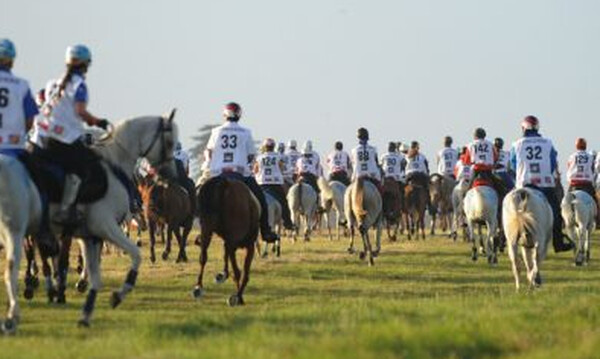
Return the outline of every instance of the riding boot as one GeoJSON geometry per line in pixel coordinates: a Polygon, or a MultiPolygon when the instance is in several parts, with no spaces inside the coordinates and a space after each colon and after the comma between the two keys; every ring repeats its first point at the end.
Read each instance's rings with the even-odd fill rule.
{"type": "Polygon", "coordinates": [[[569,251],[575,248],[575,245],[571,239],[562,232],[563,223],[560,209],[560,205],[557,198],[554,188],[543,188],[542,191],[545,195],[548,200],[553,212],[553,246],[556,253],[567,251],[569,251]]]}
{"type": "Polygon", "coordinates": [[[260,222],[260,229],[263,240],[268,243],[273,243],[279,240],[279,236],[273,232],[269,224],[268,206],[265,197],[264,193],[254,178],[255,177],[244,177],[244,181],[245,183],[257,199],[259,202],[261,209],[260,222]]]}
{"type": "Polygon", "coordinates": [[[71,173],[66,175],[62,199],[58,213],[54,216],[53,221],[64,226],[73,226],[78,224],[79,220],[77,216],[75,203],[82,180],[75,174],[71,173]]]}

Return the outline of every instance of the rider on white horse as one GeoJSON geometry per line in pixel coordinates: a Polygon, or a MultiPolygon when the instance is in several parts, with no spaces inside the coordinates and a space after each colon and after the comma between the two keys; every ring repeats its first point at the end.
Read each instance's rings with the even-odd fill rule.
{"type": "Polygon", "coordinates": [[[534,116],[531,115],[524,118],[521,123],[521,127],[523,132],[523,137],[513,143],[510,154],[512,167],[516,169],[516,188],[531,187],[537,189],[543,193],[551,206],[554,220],[553,225],[553,245],[556,252],[568,251],[574,249],[574,243],[565,236],[562,231],[563,222],[561,214],[560,205],[555,188],[555,181],[554,174],[558,166],[557,159],[557,153],[550,139],[542,137],[538,132],[539,128],[539,120],[534,116]],[[566,237],[567,241],[563,241],[566,237]]]}
{"type": "Polygon", "coordinates": [[[473,173],[473,184],[477,183],[479,180],[490,184],[495,189],[499,196],[500,202],[506,193],[506,189],[500,179],[493,175],[494,164],[497,159],[497,154],[492,143],[486,139],[486,131],[482,128],[476,128],[474,132],[474,141],[467,145],[467,150],[465,158],[467,164],[472,165],[473,173]]]}
{"type": "Polygon", "coordinates": [[[458,160],[458,151],[452,147],[453,141],[452,137],[448,136],[444,136],[444,148],[438,152],[437,157],[437,170],[439,174],[445,177],[450,177],[456,179],[454,175],[454,168],[458,160]]]}
{"type": "Polygon", "coordinates": [[[317,179],[322,173],[319,154],[313,150],[312,141],[308,140],[304,143],[302,154],[296,163],[296,171],[298,178],[304,181],[312,187],[318,195],[321,193],[317,183],[317,179]]]}
{"type": "Polygon", "coordinates": [[[238,178],[243,181],[258,200],[261,208],[260,227],[263,240],[270,243],[278,241],[280,236],[273,232],[269,225],[268,216],[268,209],[265,197],[263,192],[252,175],[249,168],[249,164],[253,162],[256,152],[254,142],[250,130],[239,125],[238,122],[241,118],[242,110],[239,104],[232,102],[225,105],[223,112],[224,124],[213,129],[206,147],[207,153],[208,168],[212,177],[221,176],[238,178]]]}
{"type": "Polygon", "coordinates": [[[303,155],[297,150],[297,144],[296,140],[290,140],[288,143],[288,148],[286,154],[288,156],[289,160],[289,169],[291,172],[291,182],[294,183],[297,179],[296,167],[298,159],[303,155]]]}
{"type": "Polygon", "coordinates": [[[277,152],[283,165],[282,173],[284,181],[284,183],[290,186],[293,184],[293,166],[290,162],[290,158],[285,152],[285,145],[283,142],[279,142],[277,146],[277,152]]]}
{"type": "Polygon", "coordinates": [[[375,184],[377,188],[381,191],[381,170],[379,166],[377,152],[376,148],[368,144],[369,136],[369,131],[365,128],[359,128],[357,135],[360,144],[351,150],[351,159],[353,167],[352,176],[353,181],[363,177],[368,179],[375,184]]]}
{"type": "Polygon", "coordinates": [[[466,164],[466,154],[467,148],[463,146],[460,151],[460,155],[455,165],[454,170],[454,175],[457,181],[460,183],[463,181],[469,184],[472,179],[472,169],[471,165],[466,164]]]}
{"type": "Polygon", "coordinates": [[[67,47],[65,60],[67,68],[65,75],[60,79],[51,81],[46,85],[45,95],[46,101],[42,107],[42,118],[39,123],[39,136],[46,140],[42,155],[50,158],[59,164],[66,172],[64,189],[59,211],[53,219],[57,223],[65,225],[72,225],[77,224],[78,220],[75,208],[75,204],[84,173],[89,164],[98,160],[98,155],[85,145],[82,140],[84,136],[84,121],[87,125],[99,127],[106,130],[110,123],[105,119],[101,119],[93,115],[87,110],[88,98],[88,90],[85,80],[85,76],[91,63],[91,51],[84,45],[75,45],[67,47]]]}
{"type": "Polygon", "coordinates": [[[350,157],[347,152],[343,150],[343,143],[340,141],[336,141],[334,146],[334,150],[327,157],[326,162],[328,167],[329,173],[329,181],[338,181],[342,183],[347,186],[350,184],[350,179],[351,165],[350,157]]]}
{"type": "Polygon", "coordinates": [[[397,146],[396,142],[389,142],[388,147],[388,152],[383,155],[380,161],[380,165],[383,170],[384,174],[384,179],[388,177],[393,179],[398,185],[400,191],[404,191],[404,174],[402,170],[402,163],[404,160],[404,156],[397,152],[397,146]]]}
{"type": "Polygon", "coordinates": [[[494,168],[493,173],[501,179],[504,183],[506,190],[509,191],[514,188],[514,170],[510,164],[510,152],[503,150],[504,143],[503,139],[498,137],[494,139],[494,147],[497,154],[497,158],[494,164],[494,168]]]}
{"type": "Polygon", "coordinates": [[[593,182],[595,173],[594,172],[593,156],[587,151],[587,141],[583,138],[577,138],[576,143],[576,151],[569,158],[567,165],[567,179],[569,182],[569,191],[576,190],[581,190],[589,194],[597,204],[595,187],[593,182]]]}
{"type": "Polygon", "coordinates": [[[275,198],[280,204],[282,208],[282,217],[284,227],[289,230],[295,229],[290,216],[290,211],[285,191],[283,187],[284,182],[283,173],[284,164],[280,154],[275,151],[275,141],[268,137],[263,143],[264,152],[259,155],[256,159],[254,170],[257,182],[261,187],[275,198]]]}

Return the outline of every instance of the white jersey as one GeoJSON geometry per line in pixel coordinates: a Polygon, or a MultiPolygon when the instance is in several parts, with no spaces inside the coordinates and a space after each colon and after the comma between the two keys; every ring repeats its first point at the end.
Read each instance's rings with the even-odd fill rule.
{"type": "Polygon", "coordinates": [[[352,180],[362,177],[369,177],[381,181],[381,172],[377,162],[377,152],[374,146],[368,145],[360,145],[351,150],[351,160],[353,167],[352,180]]]}
{"type": "Polygon", "coordinates": [[[406,166],[405,171],[406,175],[419,172],[421,173],[428,174],[427,163],[425,156],[421,155],[422,154],[418,154],[412,157],[406,156],[406,166]]]}
{"type": "Polygon", "coordinates": [[[256,174],[256,179],[259,185],[277,184],[279,185],[283,184],[284,179],[282,171],[280,166],[282,161],[279,153],[273,152],[267,152],[258,156],[256,159],[258,170],[256,174]]]}
{"type": "Polygon", "coordinates": [[[43,117],[38,126],[43,130],[38,134],[44,137],[50,137],[63,143],[70,144],[74,142],[83,136],[85,131],[82,118],[75,112],[75,95],[81,86],[85,86],[84,78],[77,74],[73,74],[70,81],[67,84],[62,94],[59,94],[59,88],[60,80],[54,80],[49,82],[46,87],[45,92],[46,103],[43,105],[42,110],[43,117]]]}
{"type": "Polygon", "coordinates": [[[508,151],[502,150],[498,150],[498,157],[495,163],[494,169],[493,173],[507,173],[510,167],[510,155],[508,151]]]}
{"type": "Polygon", "coordinates": [[[384,172],[384,177],[390,177],[397,181],[403,181],[404,177],[401,165],[403,159],[403,155],[396,152],[388,152],[382,156],[381,161],[380,159],[381,166],[384,172]]]}
{"type": "Polygon", "coordinates": [[[472,178],[472,170],[471,166],[467,165],[466,166],[463,162],[459,160],[456,164],[455,167],[455,172],[456,180],[459,181],[463,180],[470,181],[472,178]]]}
{"type": "Polygon", "coordinates": [[[25,147],[27,129],[26,128],[26,114],[24,108],[24,101],[26,96],[30,95],[30,89],[27,81],[20,78],[7,71],[0,71],[0,149],[24,149],[25,147]]]}
{"type": "Polygon", "coordinates": [[[241,174],[246,177],[251,175],[249,164],[249,157],[255,155],[255,146],[250,130],[239,125],[237,122],[230,121],[222,125],[213,129],[206,148],[211,151],[211,154],[208,166],[211,176],[217,176],[224,172],[236,172],[241,174]]]}
{"type": "Polygon", "coordinates": [[[350,162],[350,158],[347,152],[338,150],[335,150],[328,155],[326,161],[329,169],[329,173],[333,173],[342,171],[348,173],[350,172],[349,164],[350,162]]]}
{"type": "Polygon", "coordinates": [[[321,171],[319,161],[318,155],[315,157],[314,153],[307,153],[309,154],[304,154],[297,160],[296,165],[296,173],[299,174],[306,173],[310,173],[316,176],[319,176],[321,171]]]}
{"type": "Polygon", "coordinates": [[[283,177],[286,181],[291,181],[291,180],[293,176],[294,169],[292,164],[290,163],[290,159],[288,155],[280,152],[279,155],[280,159],[282,163],[283,169],[282,171],[283,177]]]}
{"type": "Polygon", "coordinates": [[[454,173],[454,167],[458,159],[458,154],[457,150],[450,147],[447,147],[439,151],[438,156],[438,164],[437,172],[443,176],[452,176],[454,173]]]}
{"type": "Polygon", "coordinates": [[[290,167],[293,172],[297,172],[296,167],[298,160],[302,155],[300,152],[294,149],[288,149],[288,152],[286,153],[289,159],[290,167]]]}
{"type": "Polygon", "coordinates": [[[174,158],[182,162],[186,173],[189,173],[189,156],[187,152],[187,151],[183,150],[174,151],[174,158]]]}
{"type": "Polygon", "coordinates": [[[552,170],[551,159],[553,148],[552,142],[549,139],[541,137],[523,137],[515,142],[512,146],[512,148],[516,155],[516,187],[521,188],[529,184],[535,185],[539,187],[555,187],[555,182],[552,170]]]}
{"type": "Polygon", "coordinates": [[[585,151],[577,151],[569,157],[567,165],[567,178],[570,183],[577,182],[592,182],[594,178],[593,159],[592,155],[585,151]]]}
{"type": "Polygon", "coordinates": [[[483,139],[478,139],[467,145],[469,157],[472,164],[476,167],[482,167],[492,169],[494,162],[494,149],[493,145],[490,141],[483,139]]]}

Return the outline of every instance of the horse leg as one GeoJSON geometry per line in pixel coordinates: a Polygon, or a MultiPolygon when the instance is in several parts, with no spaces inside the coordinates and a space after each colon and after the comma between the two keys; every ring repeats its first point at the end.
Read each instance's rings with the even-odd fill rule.
{"type": "Polygon", "coordinates": [[[518,246],[516,242],[516,240],[513,244],[512,239],[511,241],[507,246],[508,253],[511,263],[512,270],[515,281],[516,290],[518,291],[520,286],[519,279],[519,270],[517,262],[517,256],[518,246]]]}
{"type": "Polygon", "coordinates": [[[533,250],[530,248],[521,247],[522,252],[522,256],[525,264],[527,274],[527,278],[529,282],[529,288],[532,289],[534,288],[534,283],[533,262],[533,250]]]}
{"type": "Polygon", "coordinates": [[[200,269],[196,285],[193,291],[194,298],[199,299],[203,294],[203,278],[206,262],[207,264],[208,256],[207,251],[211,241],[212,232],[205,228],[202,228],[200,239],[200,252],[199,259],[200,269]]]}
{"type": "Polygon", "coordinates": [[[24,241],[24,249],[27,265],[25,273],[25,284],[24,297],[28,300],[32,299],[34,295],[34,290],[39,284],[39,280],[37,277],[37,271],[34,271],[34,268],[36,268],[34,243],[32,241],[31,237],[26,237],[24,241]]]}
{"type": "Polygon", "coordinates": [[[254,252],[254,242],[246,247],[246,255],[244,260],[243,271],[242,275],[241,282],[238,289],[237,296],[239,299],[239,304],[244,305],[243,293],[249,281],[251,265],[253,260],[254,252]]]}
{"type": "Polygon", "coordinates": [[[467,221],[467,231],[470,242],[471,240],[472,248],[472,257],[471,257],[473,261],[477,261],[478,257],[478,253],[477,242],[474,231],[475,231],[474,226],[474,225],[471,221],[467,221]]]}
{"type": "Polygon", "coordinates": [[[78,325],[82,327],[89,327],[91,318],[95,307],[95,303],[98,291],[101,289],[102,284],[100,274],[100,259],[102,247],[102,241],[91,239],[81,240],[80,243],[83,248],[86,266],[86,270],[90,279],[91,286],[83,306],[81,319],[78,321],[78,325]]]}
{"type": "Polygon", "coordinates": [[[426,239],[425,228],[425,212],[423,211],[421,211],[419,218],[419,225],[421,233],[421,237],[424,241],[426,239]]]}
{"type": "Polygon", "coordinates": [[[148,221],[149,238],[150,246],[150,259],[151,263],[155,263],[156,261],[155,249],[156,239],[156,233],[157,225],[155,221],[150,219],[148,221]]]}
{"type": "Polygon", "coordinates": [[[176,263],[185,262],[187,262],[187,256],[185,250],[185,241],[183,236],[181,232],[181,228],[180,227],[176,227],[174,231],[174,236],[175,234],[179,247],[179,251],[176,263]]]}
{"type": "Polygon", "coordinates": [[[369,267],[374,265],[374,261],[372,249],[370,241],[368,234],[368,228],[364,228],[359,228],[361,233],[361,237],[363,241],[364,252],[361,252],[360,255],[361,259],[363,259],[367,258],[368,259],[368,263],[369,267]]]}
{"type": "Polygon", "coordinates": [[[227,257],[231,264],[233,272],[233,276],[237,291],[229,297],[228,302],[229,306],[233,307],[242,304],[241,299],[239,295],[241,284],[241,271],[237,263],[236,254],[236,248],[231,246],[225,245],[225,252],[227,253],[227,257]]]}
{"type": "Polygon", "coordinates": [[[347,248],[348,253],[353,254],[355,251],[354,247],[355,235],[355,225],[353,220],[350,220],[348,226],[349,224],[350,234],[350,243],[348,249],[347,248]]]}
{"type": "MultiPolygon", "coordinates": [[[[58,292],[54,284],[53,277],[52,269],[50,265],[50,261],[54,261],[54,258],[49,257],[41,253],[40,252],[42,267],[42,271],[45,281],[45,288],[48,300],[48,303],[52,303],[55,301],[58,292]]],[[[58,265],[54,266],[57,277],[58,275],[58,265]]]]}
{"type": "MultiPolygon", "coordinates": [[[[593,229],[587,228],[586,228],[584,234],[585,239],[584,240],[585,263],[585,264],[589,264],[590,256],[590,236],[593,229]]],[[[591,221],[592,221],[596,220],[592,218],[591,221]]]]}
{"type": "Polygon", "coordinates": [[[5,275],[5,282],[8,299],[8,306],[7,319],[1,325],[1,330],[6,334],[14,334],[16,331],[18,323],[20,319],[20,309],[18,301],[18,275],[22,251],[22,241],[23,235],[16,233],[11,233],[10,236],[5,237],[6,264],[5,275]]]}
{"type": "Polygon", "coordinates": [[[167,260],[169,255],[171,251],[171,244],[174,231],[174,230],[171,224],[165,224],[167,235],[166,234],[167,240],[166,245],[164,250],[162,254],[162,258],[165,262],[167,260]]]}
{"type": "Polygon", "coordinates": [[[436,224],[437,214],[436,210],[432,210],[431,217],[431,224],[430,235],[435,235],[435,228],[436,224]]]}
{"type": "Polygon", "coordinates": [[[380,217],[377,221],[376,226],[376,248],[374,252],[373,251],[373,256],[376,257],[379,255],[381,248],[382,225],[382,220],[380,217]]]}
{"type": "Polygon", "coordinates": [[[67,285],[67,279],[69,267],[69,257],[72,240],[70,236],[66,235],[61,237],[58,257],[57,262],[57,292],[56,303],[61,304],[66,304],[66,295],[65,293],[67,285]]]}
{"type": "MultiPolygon", "coordinates": [[[[79,274],[79,278],[75,286],[76,290],[80,293],[85,293],[88,287],[89,270],[87,268],[89,264],[89,260],[84,256],[82,257],[82,268],[85,268],[79,274]]],[[[85,253],[85,243],[83,240],[79,240],[80,251],[85,253]]]]}
{"type": "Polygon", "coordinates": [[[229,265],[229,260],[227,251],[226,251],[224,247],[223,256],[223,271],[219,273],[215,276],[215,283],[220,284],[224,283],[228,278],[229,276],[229,269],[228,271],[229,265]]]}

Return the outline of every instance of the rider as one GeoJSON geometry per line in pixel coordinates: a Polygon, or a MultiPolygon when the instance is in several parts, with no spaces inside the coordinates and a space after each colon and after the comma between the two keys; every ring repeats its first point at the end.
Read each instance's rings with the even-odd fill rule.
{"type": "Polygon", "coordinates": [[[348,186],[350,183],[349,177],[349,173],[352,163],[351,165],[350,157],[347,152],[343,150],[343,144],[341,141],[337,141],[334,146],[334,150],[328,155],[326,160],[329,170],[329,180],[331,181],[335,180],[340,182],[348,186]]]}
{"type": "Polygon", "coordinates": [[[594,186],[594,168],[593,157],[591,153],[587,152],[587,141],[583,138],[577,138],[576,143],[576,151],[569,158],[567,165],[567,178],[569,182],[569,191],[576,190],[581,190],[587,192],[596,202],[596,194],[594,186]]]}
{"type": "Polygon", "coordinates": [[[384,174],[384,178],[390,178],[394,180],[398,185],[400,191],[403,191],[404,186],[402,168],[403,156],[397,152],[397,142],[389,142],[388,147],[388,152],[383,155],[380,161],[381,168],[383,169],[384,174]]]}
{"type": "Polygon", "coordinates": [[[238,122],[241,118],[242,112],[240,105],[234,102],[230,102],[224,106],[223,115],[225,122],[224,124],[213,129],[206,145],[208,166],[211,176],[224,176],[237,177],[245,183],[258,200],[261,208],[260,223],[261,233],[264,241],[269,242],[274,242],[279,239],[278,235],[272,231],[269,225],[268,216],[268,209],[264,194],[254,178],[251,174],[248,165],[253,162],[256,152],[254,142],[250,130],[239,125],[238,122]]]}
{"type": "Polygon", "coordinates": [[[456,180],[459,181],[463,180],[469,182],[472,180],[472,169],[470,165],[466,164],[465,160],[466,158],[467,148],[463,146],[460,150],[460,155],[458,160],[456,164],[455,163],[454,173],[456,180]]]}
{"type": "Polygon", "coordinates": [[[487,182],[496,190],[500,199],[503,198],[506,193],[506,188],[500,179],[493,175],[492,171],[497,158],[497,154],[492,143],[486,139],[486,131],[482,128],[476,128],[474,132],[474,141],[467,145],[467,150],[465,158],[467,164],[472,165],[473,173],[473,184],[480,180],[487,182]]]}
{"type": "Polygon", "coordinates": [[[514,186],[514,171],[511,167],[510,162],[510,152],[503,150],[504,142],[502,138],[499,137],[494,139],[494,147],[497,154],[497,158],[494,164],[494,168],[493,173],[497,176],[502,180],[507,191],[513,190],[514,186]]]}
{"type": "Polygon", "coordinates": [[[542,137],[538,132],[539,128],[539,120],[534,116],[531,115],[524,118],[521,123],[521,127],[523,132],[523,137],[514,142],[511,149],[510,155],[512,167],[516,169],[516,188],[529,187],[537,189],[544,194],[552,209],[554,219],[553,226],[553,244],[556,252],[568,251],[574,249],[574,243],[565,236],[562,231],[562,227],[563,223],[561,213],[559,200],[556,192],[554,174],[558,166],[557,159],[557,153],[550,139],[542,137]],[[563,241],[566,237],[567,241],[563,241]]]}
{"type": "Polygon", "coordinates": [[[292,173],[292,182],[295,182],[297,180],[296,167],[298,159],[303,155],[297,150],[297,144],[296,140],[290,140],[288,143],[287,155],[289,159],[290,166],[290,170],[292,173]]]}
{"type": "Polygon", "coordinates": [[[273,196],[280,204],[282,208],[282,214],[283,224],[286,229],[290,230],[294,229],[291,217],[285,190],[283,186],[284,182],[283,174],[284,164],[280,153],[275,152],[275,141],[268,137],[263,143],[265,152],[260,154],[256,159],[255,165],[253,170],[256,175],[256,179],[261,188],[273,196]]]}
{"type": "Polygon", "coordinates": [[[185,189],[188,194],[190,198],[192,213],[196,212],[195,211],[196,196],[195,189],[195,185],[192,179],[189,178],[189,162],[190,162],[188,153],[182,148],[182,144],[178,141],[175,146],[173,153],[177,170],[177,174],[178,184],[185,189]]]}
{"type": "Polygon", "coordinates": [[[437,159],[438,173],[443,176],[448,177],[455,179],[454,174],[454,168],[458,159],[458,153],[456,149],[452,148],[453,139],[449,136],[444,136],[444,147],[437,155],[437,159]]]}
{"type": "Polygon", "coordinates": [[[353,165],[352,178],[353,182],[359,178],[366,178],[376,185],[376,187],[381,191],[381,169],[379,166],[377,151],[375,147],[368,144],[369,138],[369,133],[367,129],[360,127],[357,132],[357,137],[359,141],[359,145],[352,149],[351,154],[351,160],[353,165]]]}
{"type": "Polygon", "coordinates": [[[308,183],[315,190],[317,194],[320,194],[320,190],[317,183],[317,180],[321,172],[319,156],[312,148],[312,142],[309,140],[304,143],[303,150],[301,157],[297,160],[296,165],[296,171],[298,178],[308,183]]]}
{"type": "Polygon", "coordinates": [[[285,152],[285,145],[283,142],[279,142],[277,146],[277,153],[279,154],[280,158],[283,163],[283,173],[284,184],[291,186],[293,183],[293,166],[290,162],[290,158],[285,152]]]}
{"type": "Polygon", "coordinates": [[[424,155],[420,154],[420,147],[418,141],[412,141],[410,147],[407,154],[405,158],[406,162],[404,164],[404,170],[406,174],[406,182],[413,181],[424,186],[428,191],[429,187],[429,171],[428,162],[424,155]]]}
{"type": "Polygon", "coordinates": [[[60,79],[50,81],[46,87],[45,95],[46,101],[42,108],[43,119],[39,122],[40,134],[46,140],[44,154],[63,167],[66,173],[62,199],[58,214],[53,218],[56,222],[65,225],[75,225],[78,221],[75,210],[75,203],[84,173],[89,164],[98,160],[98,156],[81,141],[84,136],[84,122],[90,126],[96,126],[106,130],[109,125],[109,121],[94,116],[87,110],[88,98],[88,92],[85,77],[92,60],[90,50],[84,45],[75,45],[67,47],[65,59],[67,70],[64,76],[60,79]]]}

